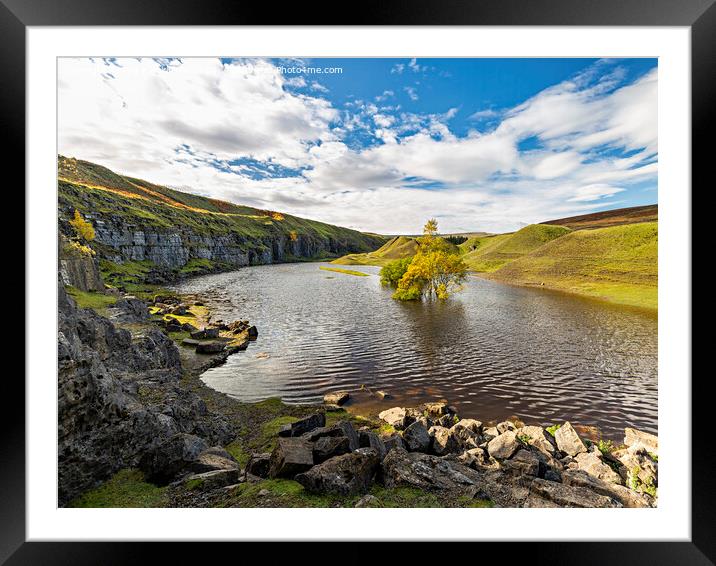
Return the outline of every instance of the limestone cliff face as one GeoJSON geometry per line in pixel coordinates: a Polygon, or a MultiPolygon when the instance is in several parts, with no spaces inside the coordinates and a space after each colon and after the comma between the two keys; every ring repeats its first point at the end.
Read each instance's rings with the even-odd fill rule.
{"type": "Polygon", "coordinates": [[[78,247],[73,247],[69,241],[64,236],[60,235],[59,240],[58,258],[59,264],[59,274],[64,284],[72,286],[83,291],[104,291],[104,285],[99,270],[98,262],[95,256],[90,253],[83,253],[78,247]]]}
{"type": "Polygon", "coordinates": [[[189,433],[206,439],[209,444],[225,444],[233,438],[234,432],[223,418],[209,413],[203,401],[196,395],[179,387],[181,367],[178,349],[170,339],[157,329],[146,330],[143,335],[132,337],[129,331],[117,327],[109,320],[88,309],[78,309],[60,281],[58,288],[59,309],[58,358],[58,428],[59,504],[64,505],[74,497],[104,480],[121,468],[137,466],[143,456],[162,442],[179,433],[189,433]]]}

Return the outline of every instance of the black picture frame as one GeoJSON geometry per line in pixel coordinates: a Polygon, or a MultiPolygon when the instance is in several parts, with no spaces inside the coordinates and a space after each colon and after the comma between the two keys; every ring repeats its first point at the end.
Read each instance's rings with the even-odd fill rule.
{"type": "MultiPolygon", "coordinates": [[[[7,163],[24,164],[25,130],[25,37],[27,26],[112,25],[454,25],[690,26],[692,46],[692,183],[707,186],[708,163],[713,160],[706,135],[714,126],[713,114],[716,98],[716,8],[713,0],[504,0],[498,1],[418,0],[392,2],[365,0],[347,20],[348,11],[336,3],[280,4],[211,0],[0,0],[0,35],[3,84],[0,95],[6,141],[10,141],[3,154],[7,163]]],[[[205,560],[215,551],[206,544],[132,543],[25,542],[25,442],[24,383],[9,373],[4,381],[4,397],[19,410],[12,418],[6,418],[0,462],[0,561],[9,565],[32,564],[122,564],[152,559],[157,550],[163,562],[181,564],[205,560]]],[[[590,564],[716,564],[716,539],[714,461],[713,448],[692,451],[691,542],[484,543],[479,551],[496,550],[511,563],[590,564]]],[[[692,380],[692,431],[707,430],[711,423],[708,392],[710,377],[709,372],[692,380]]],[[[375,551],[357,553],[324,549],[326,557],[338,552],[348,562],[368,561],[375,551]]],[[[429,559],[424,544],[414,544],[401,551],[404,559],[429,559]]],[[[321,557],[286,547],[280,550],[291,553],[294,564],[302,555],[313,562],[321,557]]],[[[462,544],[450,546],[449,557],[455,559],[455,550],[467,550],[475,560],[474,550],[462,544]]],[[[24,167],[16,166],[16,187],[24,186],[24,167]]],[[[243,549],[236,559],[245,560],[263,548],[243,549]]],[[[277,556],[275,547],[269,555],[273,562],[277,556]]],[[[690,468],[685,460],[684,473],[690,468]]]]}

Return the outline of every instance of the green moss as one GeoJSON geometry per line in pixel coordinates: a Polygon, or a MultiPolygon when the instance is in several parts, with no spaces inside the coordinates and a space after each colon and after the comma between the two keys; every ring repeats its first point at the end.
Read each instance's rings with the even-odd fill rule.
{"type": "Polygon", "coordinates": [[[248,462],[251,455],[245,451],[243,447],[241,442],[237,440],[233,442],[225,447],[226,451],[234,457],[243,469],[248,462]]]}
{"type": "Polygon", "coordinates": [[[556,432],[563,425],[559,424],[555,424],[545,428],[546,432],[547,432],[554,437],[556,432]]]}
{"type": "Polygon", "coordinates": [[[83,291],[71,286],[66,286],[66,291],[75,301],[80,308],[90,308],[102,314],[106,308],[115,304],[117,299],[117,297],[93,291],[83,291]]]}
{"type": "Polygon", "coordinates": [[[110,479],[98,487],[89,491],[73,500],[67,507],[97,508],[164,507],[168,505],[166,487],[158,487],[146,481],[141,471],[134,469],[125,469],[119,471],[110,479]]]}

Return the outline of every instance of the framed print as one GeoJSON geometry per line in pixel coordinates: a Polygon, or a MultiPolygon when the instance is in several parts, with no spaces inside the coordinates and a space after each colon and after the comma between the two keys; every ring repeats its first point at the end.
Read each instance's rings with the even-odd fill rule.
{"type": "MultiPolygon", "coordinates": [[[[512,543],[510,552],[566,563],[711,563],[715,558],[711,451],[699,441],[707,427],[707,385],[691,376],[691,185],[704,177],[713,90],[713,7],[710,2],[614,3],[512,2],[496,5],[419,2],[408,7],[374,6],[351,22],[321,21],[293,8],[275,15],[259,5],[149,6],[5,1],[2,9],[8,85],[2,93],[8,132],[18,138],[8,162],[17,174],[25,146],[27,371],[24,395],[15,381],[11,399],[24,398],[25,419],[14,419],[3,464],[3,551],[8,563],[125,563],[144,541],[185,542],[427,541],[512,543]]],[[[205,547],[165,545],[185,561],[205,547]]]]}

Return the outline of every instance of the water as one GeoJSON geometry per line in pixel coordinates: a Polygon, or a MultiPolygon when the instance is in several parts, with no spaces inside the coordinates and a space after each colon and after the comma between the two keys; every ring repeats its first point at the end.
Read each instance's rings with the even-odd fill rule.
{"type": "Polygon", "coordinates": [[[620,439],[625,425],[657,433],[657,316],[647,313],[546,290],[514,287],[471,277],[463,291],[444,303],[401,303],[390,298],[391,291],[380,285],[377,266],[350,266],[371,276],[361,277],[320,270],[317,262],[250,267],[233,272],[199,277],[176,287],[181,292],[202,294],[216,317],[225,320],[248,319],[259,328],[259,337],[246,351],[230,357],[225,365],[207,371],[202,378],[209,386],[249,403],[278,395],[287,403],[319,402],[327,391],[366,389],[352,395],[364,413],[399,405],[413,406],[427,400],[446,398],[464,416],[492,422],[515,416],[530,424],[546,425],[569,420],[574,424],[598,426],[606,438],[620,439]],[[367,391],[383,390],[392,396],[381,401],[367,391]]]}

